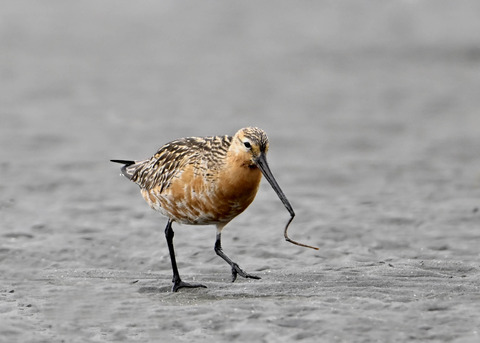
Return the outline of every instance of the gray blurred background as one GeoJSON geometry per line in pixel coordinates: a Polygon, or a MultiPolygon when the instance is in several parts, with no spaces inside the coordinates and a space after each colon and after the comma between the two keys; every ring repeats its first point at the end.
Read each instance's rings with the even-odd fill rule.
{"type": "Polygon", "coordinates": [[[415,0],[389,1],[32,1],[0,1],[0,271],[4,280],[0,282],[0,331],[8,341],[104,341],[146,341],[162,337],[190,340],[239,338],[286,341],[323,338],[327,341],[418,340],[468,341],[478,339],[478,315],[480,171],[480,1],[415,0]],[[270,135],[269,165],[298,214],[291,229],[292,238],[322,247],[318,253],[296,248],[282,241],[282,229],[288,215],[268,185],[264,183],[253,205],[226,229],[224,247],[246,270],[262,274],[259,283],[228,283],[228,268],[213,256],[214,230],[187,227],[176,230],[181,273],[209,282],[207,293],[168,297],[170,270],[163,234],[164,219],[148,209],[134,185],[119,177],[118,167],[107,162],[110,158],[139,159],[150,157],[162,144],[178,137],[231,134],[245,126],[260,126],[270,135]],[[191,324],[179,324],[172,312],[161,312],[166,303],[193,318],[191,324]],[[361,301],[348,278],[356,278],[355,287],[365,287],[361,301]],[[263,306],[264,314],[251,317],[250,306],[263,306]],[[129,293],[132,301],[120,308],[114,306],[129,293]],[[236,305],[239,309],[234,322],[225,317],[236,305]],[[298,292],[310,296],[290,307],[298,292]],[[140,278],[139,291],[128,283],[140,278]],[[374,263],[393,266],[385,272],[374,263]],[[258,294],[270,294],[273,298],[257,299],[258,294]],[[219,309],[209,316],[211,305],[219,309]]]}

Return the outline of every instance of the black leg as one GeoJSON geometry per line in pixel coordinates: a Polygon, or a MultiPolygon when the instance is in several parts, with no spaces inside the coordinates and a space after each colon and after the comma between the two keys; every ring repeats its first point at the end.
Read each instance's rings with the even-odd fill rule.
{"type": "Polygon", "coordinates": [[[170,255],[173,273],[173,277],[172,281],[173,283],[172,292],[176,292],[181,288],[196,288],[201,287],[206,288],[206,286],[199,284],[192,284],[183,282],[180,277],[177,266],[173,243],[174,232],[172,228],[172,222],[169,218],[165,231],[165,234],[170,255]]]}
{"type": "Polygon", "coordinates": [[[221,232],[217,232],[215,245],[214,249],[217,255],[221,257],[223,259],[231,266],[232,270],[232,282],[236,281],[237,275],[237,274],[245,278],[260,279],[262,279],[260,277],[253,275],[247,273],[242,270],[237,263],[234,262],[223,252],[221,244],[221,232]]]}

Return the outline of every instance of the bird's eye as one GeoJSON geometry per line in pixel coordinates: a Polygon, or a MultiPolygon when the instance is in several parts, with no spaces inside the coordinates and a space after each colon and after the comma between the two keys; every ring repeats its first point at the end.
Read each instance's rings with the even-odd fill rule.
{"type": "Polygon", "coordinates": [[[246,141],[245,143],[244,141],[244,146],[249,149],[251,148],[251,146],[250,142],[246,141]]]}

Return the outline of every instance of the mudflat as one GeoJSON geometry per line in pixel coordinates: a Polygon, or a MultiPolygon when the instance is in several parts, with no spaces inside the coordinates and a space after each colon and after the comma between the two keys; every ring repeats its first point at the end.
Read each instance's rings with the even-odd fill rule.
{"type": "Polygon", "coordinates": [[[480,334],[480,110],[480,38],[479,3],[474,1],[318,2],[137,2],[119,1],[46,2],[22,1],[3,2],[0,14],[0,295],[0,342],[120,342],[203,341],[326,342],[477,342],[480,334]],[[263,279],[230,282],[230,267],[213,252],[216,228],[174,225],[178,265],[184,280],[200,282],[209,287],[171,293],[171,267],[163,233],[167,220],[147,207],[136,186],[120,176],[119,167],[108,160],[149,158],[162,144],[180,137],[232,134],[245,125],[263,128],[270,137],[269,165],[297,214],[288,232],[293,239],[320,247],[319,251],[298,247],[283,241],[283,227],[290,216],[265,179],[253,204],[223,230],[223,250],[246,271],[263,279]]]}

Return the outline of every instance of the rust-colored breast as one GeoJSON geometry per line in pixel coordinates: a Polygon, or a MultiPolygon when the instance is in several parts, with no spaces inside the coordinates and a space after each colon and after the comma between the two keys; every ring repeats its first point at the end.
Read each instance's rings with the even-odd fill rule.
{"type": "Polygon", "coordinates": [[[148,190],[142,190],[142,194],[151,207],[172,219],[178,222],[186,224],[199,224],[204,225],[222,223],[227,223],[246,209],[254,199],[257,192],[261,177],[260,171],[255,168],[243,168],[236,172],[221,172],[212,177],[207,178],[203,175],[196,175],[193,166],[189,166],[177,177],[172,180],[170,186],[163,190],[159,187],[148,190]]]}

